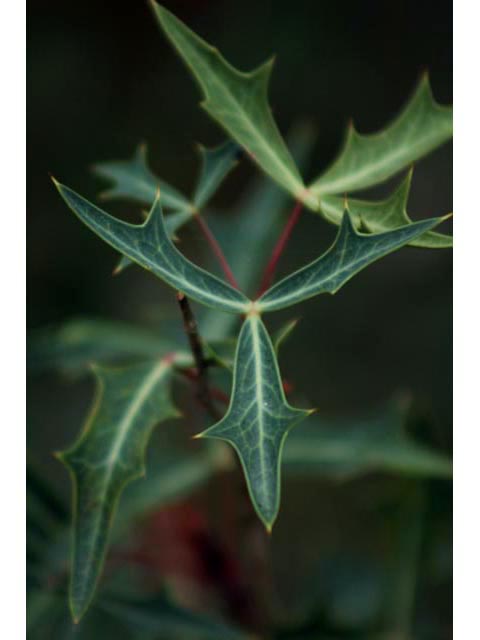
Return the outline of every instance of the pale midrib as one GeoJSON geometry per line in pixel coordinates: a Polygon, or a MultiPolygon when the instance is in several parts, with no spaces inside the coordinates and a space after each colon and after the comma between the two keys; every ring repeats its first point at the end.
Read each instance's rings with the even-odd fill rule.
{"type": "MultiPolygon", "coordinates": [[[[131,246],[120,240],[112,231],[108,231],[99,227],[93,223],[96,228],[102,230],[110,239],[112,243],[118,247],[122,247],[121,251],[130,259],[135,261],[135,259],[143,258],[144,264],[147,264],[153,272],[157,271],[160,272],[170,285],[186,292],[195,292],[197,297],[200,301],[205,300],[222,304],[224,309],[227,308],[231,311],[244,311],[247,307],[247,303],[235,302],[220,296],[212,294],[207,289],[201,289],[184,279],[162,267],[150,260],[148,260],[138,247],[135,253],[131,250],[131,246]],[[135,254],[135,258],[130,257],[135,254]]],[[[172,249],[176,252],[184,259],[182,255],[172,245],[172,249]]],[[[214,278],[207,271],[207,276],[214,278]]],[[[192,262],[191,266],[196,269],[197,268],[192,262]]],[[[162,252],[161,256],[165,259],[162,252]]],[[[225,283],[218,281],[223,285],[225,283]]]]}
{"type": "MultiPolygon", "coordinates": [[[[237,100],[235,96],[217,77],[213,72],[211,77],[214,83],[219,87],[220,91],[225,93],[227,97],[227,101],[231,103],[230,111],[238,117],[246,126],[246,128],[254,138],[258,140],[260,150],[262,150],[269,156],[273,163],[287,179],[291,185],[293,192],[300,191],[304,189],[303,183],[300,177],[295,175],[296,171],[289,167],[269,145],[261,131],[255,127],[249,115],[242,106],[241,102],[237,100]]],[[[205,107],[210,102],[214,102],[210,94],[205,85],[203,85],[206,100],[205,107]]],[[[264,167],[264,169],[274,177],[273,172],[264,167]]],[[[263,106],[266,111],[268,117],[268,104],[263,106]]],[[[233,132],[232,126],[224,124],[230,129],[233,132]]],[[[286,147],[283,151],[289,152],[286,147]]],[[[274,132],[279,135],[278,131],[274,132]]]]}
{"type": "Polygon", "coordinates": [[[252,333],[252,338],[255,366],[255,376],[256,382],[255,386],[256,390],[256,397],[258,410],[257,411],[259,430],[259,454],[262,483],[265,492],[265,471],[264,448],[264,440],[263,393],[262,374],[261,351],[258,333],[258,320],[252,318],[250,321],[252,333]]]}
{"type": "MultiPolygon", "coordinates": [[[[262,311],[266,311],[274,305],[276,306],[285,302],[291,303],[300,300],[316,291],[317,287],[323,287],[333,279],[347,271],[355,269],[362,262],[371,258],[374,256],[374,259],[383,255],[381,254],[375,255],[371,252],[339,269],[337,268],[335,271],[327,275],[308,286],[295,290],[293,294],[289,293],[276,297],[262,304],[261,299],[259,302],[259,307],[262,311]]],[[[394,250],[396,245],[387,248],[387,251],[394,250]]],[[[280,287],[282,284],[281,282],[276,286],[280,287]]],[[[345,248],[341,251],[345,252],[345,248]]],[[[321,293],[321,290],[316,293],[321,293]]]]}
{"type": "MultiPolygon", "coordinates": [[[[106,473],[102,482],[103,490],[98,501],[103,504],[107,495],[113,472],[121,450],[128,436],[132,424],[135,418],[142,407],[143,403],[159,380],[171,368],[171,363],[161,361],[146,377],[134,399],[130,404],[125,415],[120,424],[117,437],[114,445],[105,463],[106,467],[106,473]]],[[[90,547],[93,553],[98,536],[101,520],[102,511],[99,509],[93,530],[93,533],[90,538],[92,542],[90,547]]],[[[93,566],[93,563],[89,562],[88,566],[93,566]]]]}
{"type": "Polygon", "coordinates": [[[145,379],[140,388],[138,394],[130,404],[124,417],[120,424],[116,441],[107,460],[107,466],[112,468],[127,437],[131,424],[141,408],[143,403],[155,385],[166,371],[172,366],[170,364],[162,361],[155,367],[145,379]]]}
{"type": "MultiPolygon", "coordinates": [[[[315,182],[309,189],[320,196],[324,194],[327,195],[337,193],[345,189],[356,189],[366,185],[358,185],[356,182],[371,174],[374,174],[389,164],[394,164],[399,158],[403,158],[404,163],[409,162],[414,149],[414,158],[421,148],[429,147],[431,136],[426,136],[422,141],[413,146],[401,148],[389,154],[382,160],[375,163],[365,164],[363,168],[353,173],[349,173],[347,177],[338,178],[332,181],[324,181],[320,178],[316,187],[315,182]]],[[[338,163],[344,159],[339,157],[338,163]]]]}

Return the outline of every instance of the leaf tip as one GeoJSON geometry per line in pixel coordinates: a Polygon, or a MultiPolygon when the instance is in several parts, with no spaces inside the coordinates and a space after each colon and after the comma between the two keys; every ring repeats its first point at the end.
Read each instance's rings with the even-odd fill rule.
{"type": "Polygon", "coordinates": [[[55,177],[51,174],[49,174],[49,176],[53,183],[56,188],[60,191],[62,186],[55,177]]]}

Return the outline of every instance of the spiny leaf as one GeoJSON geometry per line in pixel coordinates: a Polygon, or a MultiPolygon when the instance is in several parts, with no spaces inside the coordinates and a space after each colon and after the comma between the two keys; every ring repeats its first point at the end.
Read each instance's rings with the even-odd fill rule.
{"type": "MultiPolygon", "coordinates": [[[[165,221],[165,226],[168,236],[173,240],[176,236],[176,232],[187,222],[191,219],[194,214],[189,209],[184,211],[178,211],[165,216],[164,223],[165,221]]],[[[123,255],[118,262],[113,272],[114,276],[122,272],[134,262],[131,259],[124,255],[123,255]]]]}
{"type": "Polygon", "coordinates": [[[202,209],[207,203],[223,181],[226,176],[237,164],[241,151],[240,147],[234,142],[228,141],[217,147],[211,149],[200,146],[200,151],[202,162],[202,167],[192,200],[192,203],[197,210],[202,209]]]}
{"type": "Polygon", "coordinates": [[[337,479],[349,479],[371,472],[379,471],[417,477],[450,477],[452,472],[452,464],[446,455],[419,443],[408,434],[405,429],[406,415],[405,409],[399,402],[391,401],[387,406],[383,406],[367,415],[353,418],[335,418],[330,419],[314,417],[306,425],[294,430],[285,447],[284,460],[285,472],[330,477],[337,479]]]}
{"type": "Polygon", "coordinates": [[[162,204],[167,209],[179,211],[191,210],[191,204],[187,198],[175,188],[153,174],[148,166],[146,145],[141,144],[137,149],[132,159],[125,161],[115,161],[99,163],[93,167],[95,173],[99,176],[113,182],[113,186],[101,194],[102,199],[109,199],[128,198],[149,205],[154,201],[159,188],[162,194],[162,204]]]}
{"type": "Polygon", "coordinates": [[[298,422],[311,413],[311,411],[295,409],[286,402],[274,349],[269,336],[259,317],[251,315],[245,320],[239,336],[235,358],[231,400],[227,413],[222,420],[198,436],[224,440],[232,445],[240,458],[253,506],[266,527],[270,531],[278,513],[280,501],[280,468],[283,445],[289,430],[298,422]]]}
{"type": "MultiPolygon", "coordinates": [[[[411,169],[395,191],[384,201],[372,202],[356,199],[348,199],[348,208],[356,228],[366,227],[370,232],[377,233],[383,232],[398,228],[413,222],[406,211],[413,170],[411,169]]],[[[452,237],[438,232],[428,231],[408,243],[412,246],[431,248],[447,248],[452,246],[453,241],[452,237]]],[[[344,209],[344,198],[326,195],[322,199],[322,212],[325,217],[336,225],[340,225],[344,209]]]]}
{"type": "Polygon", "coordinates": [[[357,133],[353,124],[349,127],[344,145],[337,158],[328,169],[309,186],[309,190],[320,198],[326,194],[339,194],[365,188],[383,181],[447,141],[452,135],[452,107],[442,106],[434,101],[427,74],[424,74],[413,96],[398,117],[384,129],[374,134],[364,135],[357,133]]]}
{"type": "Polygon", "coordinates": [[[27,360],[28,368],[34,371],[59,370],[72,374],[78,374],[87,370],[89,365],[95,361],[102,363],[112,362],[129,358],[154,359],[165,353],[177,349],[178,344],[172,340],[168,340],[144,329],[123,323],[94,318],[74,318],[60,325],[40,330],[32,334],[28,340],[27,360]]]}
{"type": "MultiPolygon", "coordinates": [[[[211,149],[200,146],[200,150],[202,161],[201,171],[194,194],[191,200],[166,183],[155,176],[148,167],[146,159],[146,145],[140,145],[135,154],[133,159],[129,161],[118,161],[95,164],[94,171],[100,176],[115,181],[115,187],[99,195],[105,199],[126,197],[150,205],[155,198],[158,188],[160,188],[163,208],[175,210],[165,218],[165,224],[170,236],[174,238],[177,231],[205,206],[216,191],[224,179],[237,163],[241,148],[230,140],[219,146],[211,149]]],[[[127,256],[122,256],[114,271],[115,276],[133,263],[127,256]]]]}
{"type": "Polygon", "coordinates": [[[410,224],[395,230],[378,234],[363,234],[356,231],[352,223],[349,213],[345,211],[342,223],[333,245],[319,258],[303,268],[288,276],[268,290],[256,303],[257,309],[261,312],[277,310],[287,307],[322,293],[335,293],[358,272],[376,260],[394,251],[442,222],[446,218],[435,218],[410,224]]]}
{"type": "Polygon", "coordinates": [[[59,192],[72,211],[93,231],[109,244],[122,253],[159,277],[176,289],[181,291],[193,299],[215,308],[233,313],[241,313],[248,309],[249,301],[243,294],[186,259],[176,248],[171,241],[166,230],[158,195],[147,219],[143,225],[133,225],[112,217],[70,189],[56,182],[59,192]]]}
{"type": "Polygon", "coordinates": [[[103,565],[110,529],[120,495],[127,484],[144,474],[144,459],[145,449],[152,429],[158,422],[177,415],[169,396],[169,388],[174,358],[165,358],[157,362],[131,366],[123,369],[95,369],[97,380],[97,397],[86,427],[75,444],[59,456],[70,471],[74,485],[73,497],[74,509],[74,546],[70,596],[72,615],[77,622],[86,610],[92,598],[103,565]]]}
{"type": "Polygon", "coordinates": [[[200,38],[169,11],[152,1],[154,11],[165,34],[178,52],[200,85],[205,98],[202,107],[247,151],[263,170],[295,197],[304,196],[304,184],[295,164],[275,123],[267,99],[268,83],[272,67],[271,60],[249,73],[239,72],[224,59],[217,50],[200,38]]]}

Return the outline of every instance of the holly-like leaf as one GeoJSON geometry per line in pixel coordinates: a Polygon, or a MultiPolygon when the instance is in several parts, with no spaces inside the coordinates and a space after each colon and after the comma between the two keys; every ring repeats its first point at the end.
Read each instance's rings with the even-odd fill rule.
{"type": "Polygon", "coordinates": [[[268,102],[268,84],[273,61],[269,61],[248,74],[241,72],[230,65],[218,51],[199,37],[169,11],[152,1],[152,5],[156,16],[166,36],[180,55],[198,82],[204,95],[202,106],[212,118],[218,122],[251,156],[263,170],[295,197],[304,196],[305,187],[294,161],[273,119],[268,102]]]}
{"type": "Polygon", "coordinates": [[[158,195],[147,219],[142,225],[132,225],[111,216],[91,203],[69,188],[55,182],[60,194],[73,212],[93,231],[109,244],[132,260],[161,278],[171,286],[197,301],[231,313],[244,313],[248,308],[250,303],[242,293],[194,264],[182,255],[173,244],[166,230],[158,195]]]}
{"type": "Polygon", "coordinates": [[[241,149],[235,142],[228,141],[217,147],[211,149],[200,146],[200,151],[202,162],[201,170],[195,190],[192,199],[192,203],[196,210],[203,209],[228,174],[237,164],[241,153],[241,149]]]}
{"type": "Polygon", "coordinates": [[[346,480],[371,472],[382,472],[400,474],[415,477],[432,477],[449,478],[452,473],[452,464],[446,455],[416,441],[405,429],[407,415],[403,404],[392,400],[387,406],[383,406],[367,415],[353,418],[336,418],[328,419],[315,416],[306,425],[294,430],[285,447],[284,460],[285,471],[291,474],[324,476],[340,480],[346,480]]]}
{"type": "Polygon", "coordinates": [[[146,145],[141,144],[136,150],[132,159],[125,161],[114,161],[99,163],[93,167],[95,173],[99,176],[113,182],[113,187],[101,193],[100,197],[105,200],[125,198],[149,205],[154,201],[159,188],[162,194],[162,204],[165,209],[172,209],[176,211],[187,211],[192,208],[189,199],[168,183],[154,175],[148,166],[146,145]]]}
{"type": "Polygon", "coordinates": [[[357,232],[354,227],[349,212],[345,211],[342,223],[333,245],[319,258],[285,278],[268,290],[255,304],[260,312],[272,311],[287,307],[322,293],[335,293],[358,272],[378,259],[403,246],[441,222],[446,218],[435,218],[410,224],[395,230],[378,234],[365,234],[357,232]]]}
{"type": "MultiPolygon", "coordinates": [[[[384,232],[404,226],[413,222],[407,212],[407,205],[413,170],[410,170],[404,179],[391,195],[386,200],[374,202],[357,199],[348,199],[348,206],[353,222],[357,229],[365,228],[372,233],[384,232]]],[[[453,243],[452,237],[444,234],[432,231],[428,231],[409,242],[410,246],[429,248],[450,248],[453,243]]],[[[344,210],[344,197],[326,195],[322,199],[322,212],[325,218],[337,225],[340,225],[344,210]]]]}
{"type": "MultiPolygon", "coordinates": [[[[176,232],[186,223],[192,218],[193,214],[191,210],[186,210],[182,211],[178,211],[165,216],[165,226],[168,236],[173,240],[176,236],[176,232]]],[[[122,272],[134,262],[131,259],[124,255],[123,255],[118,262],[113,272],[114,276],[122,272]]]]}
{"type": "Polygon", "coordinates": [[[226,441],[234,447],[242,465],[253,506],[269,532],[278,514],[280,502],[280,468],[283,445],[289,430],[297,423],[312,412],[293,408],[286,401],[274,348],[264,325],[258,316],[250,315],[244,322],[238,339],[235,360],[231,399],[227,413],[221,421],[201,433],[198,437],[214,438],[226,441]]]}
{"type": "Polygon", "coordinates": [[[330,167],[309,186],[310,191],[321,198],[324,194],[340,194],[365,188],[380,183],[428,153],[451,138],[453,128],[451,107],[439,105],[434,99],[426,73],[422,78],[414,94],[398,117],[384,129],[374,134],[364,135],[358,133],[352,123],[349,127],[344,145],[337,158],[330,167]]]}
{"type": "Polygon", "coordinates": [[[127,484],[144,475],[144,458],[146,446],[152,429],[158,422],[178,415],[170,400],[169,389],[174,356],[151,363],[136,365],[121,369],[96,368],[97,396],[90,416],[84,430],[75,444],[58,456],[70,471],[73,483],[74,539],[73,562],[70,593],[70,604],[74,619],[79,620],[91,601],[103,565],[110,529],[120,495],[127,484]]]}

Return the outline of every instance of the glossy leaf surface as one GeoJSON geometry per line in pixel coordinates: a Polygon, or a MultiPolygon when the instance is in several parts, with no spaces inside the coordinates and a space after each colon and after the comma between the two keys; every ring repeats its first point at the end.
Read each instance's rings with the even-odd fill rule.
{"type": "Polygon", "coordinates": [[[129,258],[155,274],[177,290],[181,291],[193,299],[215,308],[233,313],[243,313],[250,302],[243,294],[191,262],[180,253],[173,244],[166,230],[158,196],[145,223],[141,225],[133,225],[112,217],[67,187],[56,183],[58,190],[72,211],[93,231],[109,244],[129,258]]]}
{"type": "Polygon", "coordinates": [[[352,223],[349,213],[345,211],[342,223],[334,243],[326,253],[305,267],[286,277],[266,292],[257,302],[257,308],[262,312],[277,310],[287,307],[322,293],[335,293],[358,272],[376,260],[403,246],[418,236],[438,225],[444,219],[436,218],[414,223],[396,230],[378,234],[362,234],[357,232],[352,223]]]}
{"type": "Polygon", "coordinates": [[[275,353],[271,340],[260,318],[256,316],[250,316],[245,320],[238,340],[235,360],[231,399],[227,413],[222,420],[205,431],[199,436],[224,440],[234,447],[242,465],[253,506],[269,531],[278,513],[280,502],[280,468],[283,445],[289,429],[312,412],[293,408],[289,405],[285,398],[275,353]]]}

